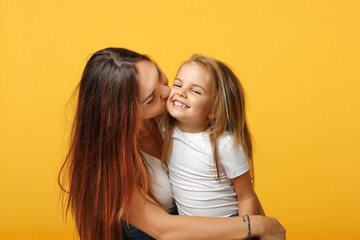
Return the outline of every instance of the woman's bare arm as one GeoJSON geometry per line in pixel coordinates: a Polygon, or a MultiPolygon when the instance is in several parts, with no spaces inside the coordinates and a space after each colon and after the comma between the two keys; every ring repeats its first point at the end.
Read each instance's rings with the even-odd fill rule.
{"type": "MultiPolygon", "coordinates": [[[[151,200],[146,200],[137,190],[134,195],[133,203],[128,212],[128,222],[156,239],[164,240],[187,239],[191,240],[214,239],[246,239],[248,235],[248,226],[247,222],[243,222],[242,218],[238,217],[218,218],[171,215],[151,200]]],[[[269,240],[274,240],[285,239],[285,230],[276,219],[259,216],[250,216],[251,222],[251,236],[263,237],[260,239],[269,240]],[[268,229],[270,227],[273,229],[268,229]]]]}

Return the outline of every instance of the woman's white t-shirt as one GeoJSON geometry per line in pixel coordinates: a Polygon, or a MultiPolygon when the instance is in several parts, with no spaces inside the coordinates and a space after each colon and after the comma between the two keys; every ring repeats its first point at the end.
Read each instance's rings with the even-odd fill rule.
{"type": "Polygon", "coordinates": [[[166,208],[170,213],[175,209],[175,205],[174,200],[172,194],[172,190],[166,166],[162,165],[160,160],[142,151],[142,155],[144,156],[151,179],[151,182],[154,195],[162,206],[166,208]]]}

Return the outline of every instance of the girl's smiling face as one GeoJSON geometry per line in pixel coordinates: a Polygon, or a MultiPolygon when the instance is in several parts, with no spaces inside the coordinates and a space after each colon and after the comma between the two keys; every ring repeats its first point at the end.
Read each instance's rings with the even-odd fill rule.
{"type": "Polygon", "coordinates": [[[211,80],[212,82],[211,76],[205,67],[195,62],[191,62],[183,65],[180,69],[173,83],[169,97],[167,101],[167,108],[170,115],[177,119],[177,125],[182,131],[195,133],[203,131],[207,129],[209,124],[209,119],[212,108],[212,101],[211,80]]]}

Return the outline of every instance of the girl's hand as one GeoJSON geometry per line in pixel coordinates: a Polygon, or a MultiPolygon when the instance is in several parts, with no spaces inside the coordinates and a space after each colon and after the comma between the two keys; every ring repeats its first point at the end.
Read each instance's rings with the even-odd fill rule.
{"type": "Polygon", "coordinates": [[[253,235],[257,237],[262,240],[285,240],[286,238],[286,229],[281,225],[277,219],[271,217],[257,216],[251,216],[251,221],[253,229],[253,235]]]}

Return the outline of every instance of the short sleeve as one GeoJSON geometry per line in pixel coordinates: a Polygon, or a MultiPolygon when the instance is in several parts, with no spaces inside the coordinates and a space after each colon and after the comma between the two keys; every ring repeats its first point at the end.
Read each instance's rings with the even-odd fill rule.
{"type": "Polygon", "coordinates": [[[219,149],[219,153],[220,161],[223,166],[224,169],[227,176],[227,178],[232,179],[242,175],[248,171],[249,171],[249,167],[247,158],[245,153],[241,145],[238,145],[234,148],[232,147],[233,143],[233,138],[229,136],[227,136],[227,140],[224,145],[222,149],[219,149]]]}

